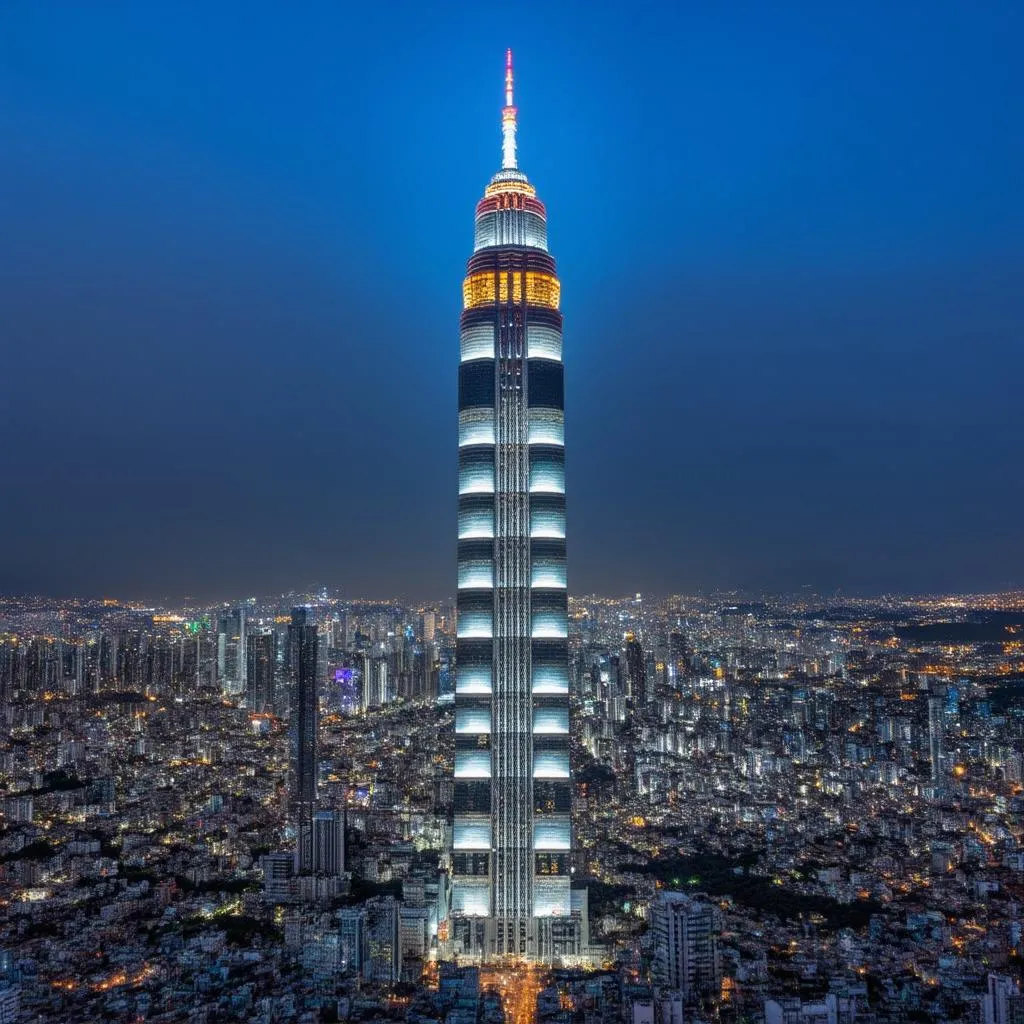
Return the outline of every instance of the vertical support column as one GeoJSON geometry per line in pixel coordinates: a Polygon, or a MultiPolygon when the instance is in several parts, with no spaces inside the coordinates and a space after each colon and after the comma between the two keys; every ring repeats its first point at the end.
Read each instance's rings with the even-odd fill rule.
{"type": "Polygon", "coordinates": [[[509,301],[500,311],[496,391],[495,598],[494,675],[492,751],[494,862],[492,880],[496,954],[524,954],[532,950],[532,761],[532,705],[531,696],[528,409],[526,391],[525,340],[521,310],[513,303],[512,273],[503,268],[509,301]]]}

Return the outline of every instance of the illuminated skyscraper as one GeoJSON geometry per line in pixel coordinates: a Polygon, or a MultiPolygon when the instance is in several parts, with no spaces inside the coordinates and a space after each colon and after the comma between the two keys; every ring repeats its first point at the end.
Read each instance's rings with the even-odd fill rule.
{"type": "Polygon", "coordinates": [[[506,56],[502,165],[477,205],[474,250],[463,285],[459,382],[458,604],[457,615],[452,941],[455,954],[543,959],[580,952],[580,920],[572,915],[567,620],[564,461],[564,397],[559,279],[547,247],[546,210],[516,160],[516,122],[511,51],[506,56]]]}
{"type": "Polygon", "coordinates": [[[246,651],[247,669],[246,673],[247,685],[247,702],[250,712],[258,714],[276,712],[275,680],[276,662],[276,636],[270,631],[263,633],[255,633],[247,638],[246,651]]]}
{"type": "Polygon", "coordinates": [[[316,627],[308,623],[306,608],[293,608],[288,630],[289,662],[291,677],[291,800],[300,820],[311,818],[317,797],[317,756],[319,713],[317,687],[317,651],[318,641],[316,627]]]}

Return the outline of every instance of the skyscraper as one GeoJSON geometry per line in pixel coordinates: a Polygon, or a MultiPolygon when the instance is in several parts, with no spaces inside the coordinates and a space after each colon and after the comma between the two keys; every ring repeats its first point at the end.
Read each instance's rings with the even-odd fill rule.
{"type": "Polygon", "coordinates": [[[247,639],[246,657],[247,663],[247,701],[249,710],[256,714],[276,712],[275,676],[276,664],[276,637],[271,631],[251,635],[247,639]]]}
{"type": "Polygon", "coordinates": [[[580,920],[572,918],[569,856],[571,851],[564,461],[564,397],[559,279],[547,246],[546,209],[517,163],[511,50],[506,55],[502,163],[477,206],[474,249],[463,285],[459,389],[458,603],[457,610],[452,935],[454,953],[544,959],[580,952],[580,920]]]}
{"type": "Polygon", "coordinates": [[[307,623],[307,610],[301,607],[292,609],[292,621],[288,628],[288,653],[291,678],[291,800],[300,822],[311,819],[317,791],[317,748],[319,711],[317,688],[317,631],[315,626],[307,623]]]}
{"type": "Polygon", "coordinates": [[[721,980],[719,941],[720,922],[715,906],[679,892],[660,892],[651,909],[651,925],[653,952],[652,973],[657,984],[668,989],[681,992],[686,1001],[695,1001],[702,996],[716,993],[721,980]]]}

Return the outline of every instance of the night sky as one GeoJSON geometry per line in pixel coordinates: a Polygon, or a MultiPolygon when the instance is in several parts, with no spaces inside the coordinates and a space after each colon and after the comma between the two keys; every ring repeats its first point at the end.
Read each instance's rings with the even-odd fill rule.
{"type": "Polygon", "coordinates": [[[456,393],[461,287],[476,201],[500,162],[503,48],[515,49],[520,162],[547,204],[565,311],[570,583],[573,592],[673,592],[724,587],[857,592],[985,589],[1024,584],[1024,77],[1019,69],[1024,3],[957,2],[589,4],[96,3],[6,0],[0,17],[0,591],[145,597],[263,594],[322,582],[353,596],[442,597],[455,591],[456,393]]]}

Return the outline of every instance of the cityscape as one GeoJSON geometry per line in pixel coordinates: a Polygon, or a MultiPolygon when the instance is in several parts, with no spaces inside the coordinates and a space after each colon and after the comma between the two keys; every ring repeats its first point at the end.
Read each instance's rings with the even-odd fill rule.
{"type": "MultiPolygon", "coordinates": [[[[3,1008],[7,1020],[341,1020],[742,1021],[1018,1020],[1024,860],[1024,708],[1024,593],[840,601],[819,597],[743,599],[742,595],[578,597],[568,601],[570,807],[574,845],[534,852],[539,880],[571,878],[569,945],[532,959],[460,954],[458,884],[473,853],[456,817],[461,742],[456,605],[352,601],[321,591],[207,607],[151,608],[114,600],[5,599],[0,605],[0,690],[10,742],[2,758],[3,1008]]],[[[533,782],[538,811],[561,798],[533,782]]]]}
{"type": "MultiPolygon", "coordinates": [[[[683,475],[652,472],[647,443],[675,445],[683,415],[673,410],[647,439],[616,404],[565,386],[587,346],[563,313],[562,210],[577,199],[571,188],[550,208],[520,158],[521,67],[504,47],[494,50],[492,172],[464,202],[467,257],[450,347],[432,357],[456,383],[444,443],[455,472],[417,489],[343,399],[331,409],[342,443],[306,477],[296,467],[312,422],[288,412],[288,393],[331,375],[285,330],[289,364],[276,363],[273,399],[247,373],[219,375],[200,357],[188,371],[280,418],[283,448],[261,447],[226,399],[212,431],[202,426],[199,393],[175,396],[175,416],[159,422],[179,455],[193,426],[238,500],[226,518],[207,506],[201,469],[177,486],[168,450],[146,445],[144,420],[117,410],[118,443],[140,431],[132,459],[81,434],[102,484],[93,494],[61,462],[74,443],[45,441],[56,392],[11,434],[28,464],[59,481],[61,501],[30,500],[31,472],[5,471],[4,511],[23,523],[0,531],[0,1024],[109,1021],[131,1024],[386,1022],[417,1024],[1024,1024],[1024,593],[1013,502],[983,495],[985,518],[971,518],[963,472],[938,471],[896,436],[872,441],[878,422],[845,426],[843,447],[901,460],[890,489],[798,438],[792,471],[774,479],[767,451],[793,442],[767,426],[740,464],[683,475]],[[862,572],[961,572],[964,587],[743,586],[739,539],[732,586],[649,586],[704,556],[688,507],[727,522],[737,539],[793,500],[836,509],[805,528],[809,564],[855,577],[871,530],[879,539],[862,572]],[[84,561],[63,577],[38,553],[82,515],[115,516],[142,492],[164,557],[204,569],[191,595],[153,599],[174,576],[134,545],[139,515],[111,547],[100,530],[80,546],[84,561]],[[336,551],[339,539],[372,576],[336,572],[326,555],[316,585],[242,587],[217,550],[238,550],[257,577],[270,548],[336,551]],[[325,505],[373,519],[366,495],[397,480],[402,497],[375,528],[322,530],[309,517],[325,505]],[[575,555],[574,532],[600,518],[638,552],[636,565],[575,555]],[[448,526],[415,541],[430,555],[415,569],[394,538],[431,521],[427,509],[447,487],[448,526]],[[626,457],[598,452],[575,417],[590,405],[624,437],[626,457]],[[131,569],[138,589],[79,584],[91,558],[131,569]],[[920,490],[921,537],[902,536],[886,516],[920,490]],[[260,516],[283,492],[292,512],[258,542],[260,516]],[[599,465],[600,485],[577,504],[575,482],[599,465]],[[201,544],[173,532],[176,515],[202,524],[201,544]],[[578,577],[620,580],[599,593],[575,586],[578,577]],[[446,574],[432,575],[434,553],[450,552],[446,574]],[[345,477],[344,493],[320,488],[325,477],[345,477]],[[731,500],[721,480],[741,480],[731,500]]],[[[957,452],[921,383],[892,404],[915,408],[928,447],[957,452]]],[[[660,366],[633,353],[628,329],[620,340],[618,393],[642,395],[660,366]]],[[[424,204],[442,146],[404,168],[405,202],[424,204]]],[[[843,362],[812,379],[800,401],[841,404],[843,362]]],[[[374,393],[400,423],[403,385],[398,353],[374,393]]],[[[406,462],[429,464],[428,423],[398,432],[406,462]]],[[[804,571],[783,548],[773,552],[780,580],[804,571]]],[[[123,378],[126,396],[149,372],[144,353],[123,378]]],[[[615,297],[627,320],[652,296],[615,297]]],[[[978,479],[1018,479],[1019,472],[981,467],[978,479]]],[[[976,443],[994,459],[1012,434],[976,443]]],[[[598,221],[616,216],[602,180],[598,221]]],[[[708,436],[733,417],[726,398],[708,436]]],[[[698,365],[686,387],[707,390],[698,365]]],[[[393,299],[414,294],[395,277],[393,299]]],[[[76,376],[64,367],[36,380],[76,376]]]]}

